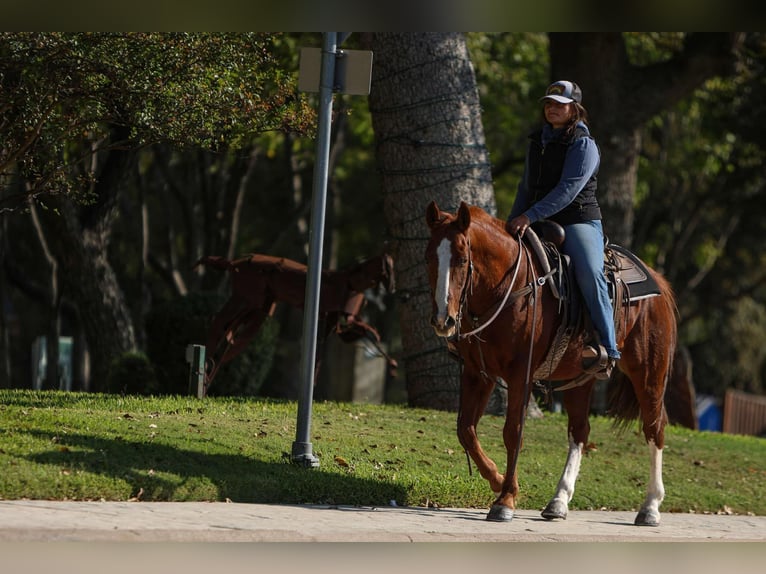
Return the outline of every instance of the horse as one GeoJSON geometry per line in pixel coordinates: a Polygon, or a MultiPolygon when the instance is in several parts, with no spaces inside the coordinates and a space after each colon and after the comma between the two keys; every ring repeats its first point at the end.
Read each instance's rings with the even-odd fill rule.
{"type": "MultiPolygon", "coordinates": [[[[552,371],[546,373],[546,364],[563,320],[559,311],[561,304],[553,290],[546,287],[553,275],[526,245],[527,241],[506,232],[505,223],[478,207],[462,202],[455,214],[440,210],[434,201],[427,205],[425,217],[430,234],[425,253],[432,303],[431,324],[437,336],[447,339],[449,350],[458,354],[462,364],[457,430],[458,440],[496,496],[486,517],[489,521],[509,521],[513,518],[519,487],[516,466],[521,446],[526,404],[538,369],[546,374],[545,381],[578,381],[563,391],[563,401],[568,417],[568,456],[554,495],[541,514],[547,520],[566,519],[590,429],[588,416],[595,375],[588,374],[581,358],[588,339],[585,328],[573,332],[552,371]],[[505,383],[508,397],[503,434],[507,457],[504,474],[482,449],[476,429],[495,384],[505,383]]],[[[616,321],[618,345],[622,356],[617,365],[627,381],[611,409],[618,422],[626,423],[640,416],[649,450],[650,470],[646,496],[635,519],[635,525],[656,526],[660,521],[659,508],[664,497],[662,462],[666,417],[663,400],[677,339],[676,304],[671,286],[661,273],[648,269],[659,288],[660,295],[622,302],[616,321]]]]}
{"type": "MultiPolygon", "coordinates": [[[[205,395],[220,367],[237,357],[255,336],[266,318],[273,316],[277,303],[282,302],[297,308],[303,308],[307,278],[307,266],[290,259],[262,254],[252,254],[232,261],[219,256],[204,256],[195,263],[194,268],[205,266],[229,272],[231,295],[214,317],[207,336],[204,390],[205,395]]],[[[353,342],[365,336],[388,361],[390,373],[395,374],[396,362],[383,351],[379,334],[376,329],[362,320],[360,314],[366,302],[364,291],[381,286],[391,293],[395,288],[393,260],[389,254],[374,256],[343,270],[323,270],[320,284],[319,317],[324,327],[322,340],[334,330],[344,342],[353,342]]],[[[315,365],[315,378],[319,367],[319,356],[315,365]]]]}

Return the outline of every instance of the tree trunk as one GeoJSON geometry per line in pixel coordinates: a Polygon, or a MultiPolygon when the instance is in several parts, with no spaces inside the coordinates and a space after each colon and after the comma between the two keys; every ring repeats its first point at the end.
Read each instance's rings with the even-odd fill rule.
{"type": "Polygon", "coordinates": [[[11,367],[10,334],[9,316],[6,312],[6,303],[9,299],[6,274],[4,270],[6,254],[7,236],[8,238],[7,225],[7,219],[0,216],[0,388],[11,388],[11,367]]]}
{"type": "Polygon", "coordinates": [[[58,262],[51,252],[48,239],[43,231],[35,204],[31,202],[30,207],[30,215],[48,267],[50,279],[46,296],[46,307],[47,323],[45,348],[46,358],[46,368],[44,389],[56,389],[60,389],[59,370],[60,355],[59,350],[59,340],[61,332],[60,324],[61,291],[59,285],[59,271],[58,262]]]}
{"type": "Polygon", "coordinates": [[[120,286],[108,258],[109,240],[113,221],[116,215],[115,203],[131,154],[126,151],[117,150],[109,152],[98,175],[95,191],[96,200],[92,205],[80,206],[65,198],[52,197],[50,203],[57,209],[39,213],[47,228],[46,235],[57,238],[49,244],[59,262],[63,283],[63,290],[76,305],[86,338],[91,360],[91,391],[105,391],[111,362],[122,354],[137,349],[133,321],[120,286]]]}
{"type": "Polygon", "coordinates": [[[91,356],[92,392],[105,390],[111,362],[124,353],[135,350],[136,346],[132,319],[117,279],[107,257],[108,240],[112,217],[107,215],[95,226],[83,226],[78,215],[79,208],[67,202],[60,205],[60,215],[51,215],[49,220],[58,219],[54,224],[58,241],[57,252],[63,273],[64,289],[70,298],[77,306],[91,356]]]}
{"type": "Polygon", "coordinates": [[[454,410],[459,406],[459,365],[448,357],[444,341],[436,337],[430,325],[431,298],[423,256],[429,235],[424,216],[426,206],[432,198],[444,209],[455,211],[462,200],[480,206],[494,214],[496,210],[491,178],[491,168],[484,138],[479,98],[474,73],[463,35],[458,33],[399,34],[381,33],[367,38],[374,53],[373,77],[369,102],[377,146],[376,157],[382,182],[385,215],[389,228],[391,252],[395,260],[404,364],[409,402],[414,406],[454,410]]]}

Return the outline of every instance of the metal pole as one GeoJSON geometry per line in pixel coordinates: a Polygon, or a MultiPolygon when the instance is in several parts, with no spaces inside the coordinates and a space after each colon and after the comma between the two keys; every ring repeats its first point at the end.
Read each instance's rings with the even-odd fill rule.
{"type": "Polygon", "coordinates": [[[319,467],[319,459],[313,454],[310,436],[318,321],[319,299],[321,284],[322,257],[331,128],[331,120],[335,79],[335,63],[337,44],[337,32],[325,32],[324,36],[320,75],[318,131],[314,174],[307,285],[305,294],[301,365],[302,389],[299,400],[296,439],[292,446],[292,461],[307,467],[319,467]]]}

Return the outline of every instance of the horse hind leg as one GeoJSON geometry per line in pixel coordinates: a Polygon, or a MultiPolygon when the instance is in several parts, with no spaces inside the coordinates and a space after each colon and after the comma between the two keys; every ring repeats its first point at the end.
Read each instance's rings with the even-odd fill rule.
{"type": "MultiPolygon", "coordinates": [[[[649,371],[631,371],[628,376],[632,384],[632,388],[639,405],[644,437],[648,445],[650,466],[646,495],[634,522],[636,526],[658,526],[660,522],[660,506],[664,498],[665,493],[662,474],[664,439],[664,429],[667,419],[663,403],[664,389],[664,383],[657,385],[650,383],[657,380],[664,381],[667,368],[656,368],[649,371]]],[[[655,361],[655,364],[662,364],[662,361],[655,361]]]]}
{"type": "Polygon", "coordinates": [[[662,459],[663,449],[657,446],[653,440],[648,441],[650,457],[650,479],[648,484],[646,497],[636,517],[634,524],[638,526],[658,526],[660,522],[660,513],[659,508],[664,498],[665,492],[662,477],[662,459]]]}

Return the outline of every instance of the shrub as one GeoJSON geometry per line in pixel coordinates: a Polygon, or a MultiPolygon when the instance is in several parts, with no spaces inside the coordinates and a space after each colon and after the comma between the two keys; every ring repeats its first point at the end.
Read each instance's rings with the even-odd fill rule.
{"type": "Polygon", "coordinates": [[[114,359],[110,365],[107,383],[107,392],[114,393],[144,395],[153,395],[158,393],[159,387],[153,366],[145,354],[136,352],[127,352],[114,359]]]}

